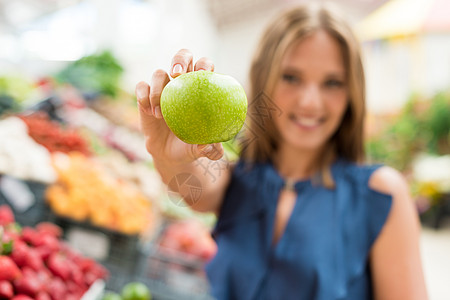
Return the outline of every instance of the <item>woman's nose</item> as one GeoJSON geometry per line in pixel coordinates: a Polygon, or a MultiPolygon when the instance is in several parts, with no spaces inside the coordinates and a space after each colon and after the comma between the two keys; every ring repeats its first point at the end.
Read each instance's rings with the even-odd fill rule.
{"type": "Polygon", "coordinates": [[[314,84],[310,84],[305,86],[300,96],[299,97],[299,103],[301,107],[306,108],[316,108],[320,107],[322,103],[321,98],[320,87],[314,84]]]}

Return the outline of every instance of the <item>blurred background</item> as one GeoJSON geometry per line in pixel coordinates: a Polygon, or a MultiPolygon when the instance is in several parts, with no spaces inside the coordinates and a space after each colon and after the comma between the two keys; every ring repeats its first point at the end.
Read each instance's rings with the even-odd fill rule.
{"type": "MultiPolygon", "coordinates": [[[[181,48],[189,48],[197,59],[206,55],[215,62],[216,72],[232,75],[246,88],[250,60],[264,26],[282,9],[304,2],[298,0],[0,0],[0,153],[0,200],[12,207],[18,221],[33,226],[43,220],[51,220],[64,229],[64,238],[108,268],[112,274],[106,285],[107,290],[117,291],[129,281],[143,281],[162,299],[187,290],[196,297],[205,296],[207,289],[201,270],[203,264],[215,251],[206,231],[214,224],[214,217],[194,213],[173,199],[168,199],[166,190],[153,168],[139,132],[134,90],[137,82],[149,79],[156,68],[168,70],[172,56],[181,48]],[[128,194],[115,197],[120,211],[128,210],[135,216],[138,209],[142,217],[142,223],[129,216],[118,222],[118,212],[96,198],[103,198],[88,187],[89,182],[66,182],[71,178],[96,178],[107,196],[119,193],[113,186],[127,189],[128,194]],[[105,247],[103,255],[90,252],[85,242],[90,236],[101,233],[94,239],[105,247]],[[89,209],[93,200],[114,215],[97,215],[89,209]],[[201,243],[182,240],[200,231],[206,236],[201,243]],[[135,204],[121,204],[126,197],[132,197],[135,204]],[[137,256],[146,263],[136,265],[131,262],[137,256]],[[25,190],[26,196],[17,197],[18,189],[25,190]],[[27,137],[19,141],[22,126],[27,137]],[[75,198],[67,186],[75,186],[75,198]],[[68,201],[61,205],[61,197],[68,201]]],[[[366,71],[368,115],[366,127],[368,160],[392,165],[406,175],[422,222],[422,252],[430,300],[450,299],[450,132],[450,0],[342,0],[333,1],[348,17],[361,43],[366,71]]]]}

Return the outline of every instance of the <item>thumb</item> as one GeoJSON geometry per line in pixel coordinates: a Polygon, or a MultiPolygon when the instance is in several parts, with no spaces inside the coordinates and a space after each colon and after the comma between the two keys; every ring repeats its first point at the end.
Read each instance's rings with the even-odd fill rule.
{"type": "Polygon", "coordinates": [[[195,145],[194,146],[194,151],[196,155],[195,155],[197,158],[202,157],[206,157],[212,160],[218,160],[222,158],[224,154],[224,149],[221,143],[217,143],[213,144],[195,145]]]}

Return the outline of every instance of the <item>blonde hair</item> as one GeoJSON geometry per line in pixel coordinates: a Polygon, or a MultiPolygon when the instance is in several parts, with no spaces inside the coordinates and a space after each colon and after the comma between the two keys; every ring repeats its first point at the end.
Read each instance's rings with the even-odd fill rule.
{"type": "Polygon", "coordinates": [[[338,41],[343,52],[349,99],[349,104],[339,127],[325,148],[319,174],[323,185],[330,188],[334,187],[334,182],[331,176],[330,167],[333,160],[337,156],[353,162],[361,162],[364,158],[363,135],[363,127],[365,112],[365,85],[364,72],[361,60],[359,44],[347,22],[331,7],[322,5],[314,6],[293,7],[281,14],[270,23],[264,33],[251,63],[249,83],[250,82],[248,115],[241,148],[241,156],[247,163],[271,161],[277,149],[279,134],[273,121],[274,116],[277,112],[277,108],[270,100],[276,84],[280,76],[280,69],[281,61],[289,47],[303,38],[319,30],[324,30],[338,41]]]}

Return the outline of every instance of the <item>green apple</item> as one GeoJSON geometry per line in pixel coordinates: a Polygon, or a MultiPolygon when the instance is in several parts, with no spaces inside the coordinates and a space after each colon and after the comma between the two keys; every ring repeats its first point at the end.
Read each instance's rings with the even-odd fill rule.
{"type": "Polygon", "coordinates": [[[105,293],[101,299],[102,300],[122,300],[122,297],[118,294],[114,292],[109,292],[105,293]]]}
{"type": "Polygon", "coordinates": [[[147,286],[144,284],[140,282],[132,282],[128,283],[123,287],[121,291],[121,295],[123,300],[151,300],[152,298],[151,293],[147,286]]]}
{"type": "Polygon", "coordinates": [[[237,80],[230,76],[207,71],[196,71],[183,74],[172,80],[166,85],[161,94],[160,105],[163,116],[168,126],[175,135],[183,141],[190,144],[209,144],[227,141],[233,138],[241,129],[244,123],[247,111],[247,98],[244,90],[237,80]]]}

